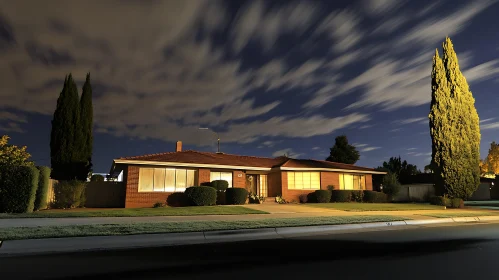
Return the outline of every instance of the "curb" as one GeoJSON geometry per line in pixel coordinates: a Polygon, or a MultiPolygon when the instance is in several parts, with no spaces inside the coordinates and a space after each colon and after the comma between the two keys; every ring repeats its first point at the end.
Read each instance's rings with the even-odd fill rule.
{"type": "Polygon", "coordinates": [[[387,222],[381,222],[335,225],[324,225],[312,226],[267,228],[196,232],[153,234],[111,236],[96,236],[16,240],[0,241],[0,257],[41,254],[93,251],[115,249],[130,249],[137,248],[186,245],[265,239],[277,239],[308,234],[317,234],[347,230],[371,229],[376,228],[453,223],[474,223],[492,221],[499,221],[499,216],[482,216],[480,217],[466,217],[444,218],[421,220],[410,220],[387,222]]]}

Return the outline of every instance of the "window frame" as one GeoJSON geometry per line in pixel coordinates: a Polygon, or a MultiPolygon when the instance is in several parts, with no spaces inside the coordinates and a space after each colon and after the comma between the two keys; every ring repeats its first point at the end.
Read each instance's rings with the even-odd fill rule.
{"type": "Polygon", "coordinates": [[[342,190],[366,190],[366,176],[365,174],[345,173],[340,173],[339,176],[339,189],[342,190]],[[346,189],[345,186],[345,175],[349,176],[352,180],[351,185],[352,185],[352,189],[346,189]],[[355,185],[356,180],[358,184],[358,186],[355,186],[355,185]]]}
{"type": "Polygon", "coordinates": [[[320,177],[320,172],[300,171],[287,171],[288,190],[321,190],[320,177]],[[316,180],[317,174],[319,179],[318,182],[315,182],[316,180]],[[313,183],[317,183],[315,187],[313,183]],[[308,180],[308,186],[306,181],[306,180],[308,180]]]}
{"type": "Polygon", "coordinates": [[[228,182],[229,188],[232,188],[233,186],[234,175],[232,171],[214,171],[210,170],[210,182],[216,180],[224,180],[228,182]],[[226,180],[226,178],[221,175],[223,174],[230,174],[230,180],[226,180]],[[219,174],[218,178],[217,176],[213,176],[212,174],[216,174],[217,173],[219,174]]]}
{"type": "Polygon", "coordinates": [[[182,192],[190,186],[186,186],[190,182],[196,182],[196,170],[192,169],[179,168],[147,167],[139,167],[137,193],[165,193],[182,192]],[[152,170],[151,178],[149,178],[152,182],[152,190],[142,190],[141,186],[143,182],[147,182],[147,179],[142,179],[145,177],[141,174],[150,170],[152,170]],[[186,184],[185,188],[177,185],[177,177],[179,172],[176,171],[184,172],[185,176],[184,183],[186,184]],[[158,186],[162,185],[164,188],[156,187],[155,189],[155,180],[161,181],[158,186]],[[169,184],[167,184],[167,179],[173,179],[173,187],[169,184]],[[157,171],[164,174],[162,176],[158,176],[155,174],[157,171]],[[173,170],[173,174],[172,178],[170,177],[173,170]],[[193,178],[189,178],[190,175],[193,178]]]}

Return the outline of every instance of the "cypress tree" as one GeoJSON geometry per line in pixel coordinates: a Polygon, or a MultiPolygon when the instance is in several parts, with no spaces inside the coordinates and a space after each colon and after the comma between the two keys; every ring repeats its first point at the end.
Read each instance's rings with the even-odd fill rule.
{"type": "Polygon", "coordinates": [[[450,39],[446,38],[443,47],[443,57],[440,58],[437,50],[433,59],[432,80],[432,99],[429,117],[430,121],[430,130],[432,142],[432,166],[434,166],[435,182],[437,193],[465,199],[469,198],[478,187],[480,180],[480,172],[479,167],[480,159],[479,150],[480,140],[479,119],[474,104],[474,99],[465,78],[460,70],[457,57],[450,39]]]}
{"type": "Polygon", "coordinates": [[[93,140],[93,116],[92,93],[92,89],[90,81],[90,73],[87,73],[86,80],[83,86],[81,98],[80,103],[80,128],[82,132],[82,159],[84,163],[84,166],[82,166],[82,171],[79,179],[82,180],[87,178],[89,174],[92,170],[92,162],[93,140]]]}

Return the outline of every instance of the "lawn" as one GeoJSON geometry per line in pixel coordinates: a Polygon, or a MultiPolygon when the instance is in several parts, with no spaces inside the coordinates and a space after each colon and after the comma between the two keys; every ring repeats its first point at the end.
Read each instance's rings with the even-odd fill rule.
{"type": "Polygon", "coordinates": [[[499,212],[496,213],[492,212],[473,212],[470,211],[466,212],[458,212],[434,213],[422,214],[422,216],[426,216],[438,218],[445,218],[464,217],[469,217],[488,216],[499,216],[499,212]]]}
{"type": "Polygon", "coordinates": [[[197,221],[175,222],[146,223],[113,224],[91,225],[61,226],[0,228],[0,240],[12,240],[42,238],[71,237],[92,236],[122,235],[183,232],[207,231],[222,230],[248,229],[263,228],[286,227],[321,225],[334,225],[358,223],[379,222],[398,221],[403,220],[403,218],[391,216],[373,215],[371,216],[359,216],[325,217],[293,218],[267,219],[245,221],[197,221]]]}
{"type": "Polygon", "coordinates": [[[196,206],[192,207],[173,207],[151,208],[107,209],[81,209],[59,210],[44,210],[32,213],[20,214],[0,214],[0,219],[23,218],[53,218],[76,217],[133,217],[156,216],[182,216],[205,215],[228,215],[251,214],[269,214],[266,212],[247,208],[240,206],[196,206]]]}
{"type": "Polygon", "coordinates": [[[310,203],[305,206],[320,208],[327,208],[340,210],[347,211],[393,211],[416,210],[444,210],[443,206],[439,206],[427,204],[407,203],[310,203]]]}

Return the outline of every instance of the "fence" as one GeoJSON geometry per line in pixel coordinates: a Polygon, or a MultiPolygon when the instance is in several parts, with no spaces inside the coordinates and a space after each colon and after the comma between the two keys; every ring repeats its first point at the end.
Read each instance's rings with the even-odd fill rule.
{"type": "Polygon", "coordinates": [[[476,191],[475,191],[470,199],[470,200],[475,201],[486,200],[490,200],[491,198],[491,184],[489,183],[481,183],[476,191]]]}
{"type": "Polygon", "coordinates": [[[430,197],[435,195],[435,191],[433,185],[434,184],[415,184],[413,185],[402,185],[398,194],[393,197],[393,201],[400,202],[408,201],[415,202],[419,202],[428,201],[430,197]]]}
{"type": "MultiPolygon", "coordinates": [[[[112,182],[107,181],[103,182],[88,182],[85,192],[86,199],[85,203],[85,207],[90,208],[123,208],[125,205],[125,187],[123,182],[112,182]]],[[[49,207],[55,201],[54,186],[58,181],[50,178],[47,199],[47,204],[49,207]]]]}

